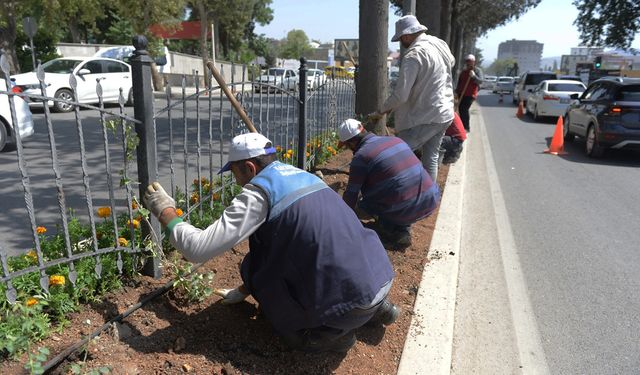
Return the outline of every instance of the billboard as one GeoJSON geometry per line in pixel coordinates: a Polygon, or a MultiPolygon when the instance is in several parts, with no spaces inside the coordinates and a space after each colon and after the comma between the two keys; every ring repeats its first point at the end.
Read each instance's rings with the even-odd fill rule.
{"type": "Polygon", "coordinates": [[[335,51],[334,56],[335,60],[344,62],[346,61],[350,61],[354,64],[358,63],[359,42],[358,39],[334,39],[334,47],[335,51]]]}

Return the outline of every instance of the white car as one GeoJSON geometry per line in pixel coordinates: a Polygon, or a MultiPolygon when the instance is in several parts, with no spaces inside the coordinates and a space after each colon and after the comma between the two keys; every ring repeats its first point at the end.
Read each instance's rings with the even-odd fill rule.
{"type": "MultiPolygon", "coordinates": [[[[8,94],[0,94],[0,152],[4,149],[9,140],[14,138],[13,132],[15,128],[13,122],[10,109],[8,94]]],[[[27,102],[22,97],[14,96],[13,98],[20,137],[23,139],[33,135],[34,131],[34,126],[31,113],[27,102]]],[[[0,91],[6,91],[6,81],[0,77],[0,91]]],[[[20,88],[12,85],[11,91],[18,93],[22,91],[20,88]]]]}
{"type": "Polygon", "coordinates": [[[480,88],[483,89],[493,89],[493,87],[497,80],[497,77],[495,76],[485,76],[483,80],[480,85],[480,88]]]}
{"type": "Polygon", "coordinates": [[[314,90],[318,88],[326,83],[326,76],[323,70],[317,69],[308,69],[306,78],[307,80],[307,88],[310,90],[314,90]]]}
{"type": "Polygon", "coordinates": [[[585,91],[586,87],[583,83],[571,80],[545,80],[538,85],[530,94],[526,103],[526,107],[527,113],[531,114],[536,121],[543,116],[552,116],[557,117],[565,115],[566,111],[572,100],[570,97],[573,94],[580,94],[585,91]]]}
{"type": "MultiPolygon", "coordinates": [[[[69,81],[71,75],[75,76],[77,84],[78,102],[83,103],[98,103],[98,97],[96,88],[97,80],[100,80],[103,92],[102,97],[105,103],[118,103],[120,87],[122,90],[128,105],[132,104],[132,77],[130,65],[118,60],[107,58],[66,57],[51,60],[42,65],[45,73],[46,96],[73,102],[73,95],[69,81]]],[[[35,71],[12,76],[18,86],[22,87],[26,94],[42,95],[38,80],[35,71]]],[[[58,112],[68,112],[74,109],[72,104],[51,100],[47,103],[58,112]]],[[[41,104],[32,100],[30,104],[41,104]]]]}
{"type": "Polygon", "coordinates": [[[502,93],[511,94],[513,93],[514,83],[514,78],[509,76],[500,76],[494,84],[493,89],[493,93],[502,93]]]}
{"type": "Polygon", "coordinates": [[[259,92],[263,90],[271,92],[276,91],[274,87],[265,86],[270,85],[278,87],[285,90],[292,90],[294,91],[298,89],[299,78],[296,71],[292,69],[278,68],[269,68],[266,73],[260,76],[255,80],[254,87],[255,92],[259,92]]]}

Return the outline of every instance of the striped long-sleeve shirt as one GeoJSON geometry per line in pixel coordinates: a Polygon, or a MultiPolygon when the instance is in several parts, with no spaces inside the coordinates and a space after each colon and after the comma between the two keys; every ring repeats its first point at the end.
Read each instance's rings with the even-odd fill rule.
{"type": "Polygon", "coordinates": [[[440,191],[409,147],[404,141],[396,137],[386,137],[367,134],[362,140],[355,151],[350,167],[349,181],[343,199],[350,207],[355,208],[360,192],[362,196],[362,207],[372,215],[377,215],[384,220],[399,225],[408,225],[431,214],[438,204],[440,197],[440,191]]]}

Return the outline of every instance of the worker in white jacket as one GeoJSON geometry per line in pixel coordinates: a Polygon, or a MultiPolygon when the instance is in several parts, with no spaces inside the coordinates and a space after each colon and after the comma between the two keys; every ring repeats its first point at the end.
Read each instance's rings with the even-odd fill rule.
{"type": "Polygon", "coordinates": [[[439,149],[443,134],[454,118],[454,98],[452,72],[455,60],[447,44],[442,40],[430,35],[425,34],[427,27],[419,23],[415,16],[410,15],[400,18],[396,23],[396,32],[391,41],[398,41],[407,49],[402,59],[398,79],[394,90],[378,112],[382,114],[395,113],[395,127],[397,136],[401,138],[415,151],[420,151],[422,164],[435,182],[437,178],[439,153],[439,149]]]}

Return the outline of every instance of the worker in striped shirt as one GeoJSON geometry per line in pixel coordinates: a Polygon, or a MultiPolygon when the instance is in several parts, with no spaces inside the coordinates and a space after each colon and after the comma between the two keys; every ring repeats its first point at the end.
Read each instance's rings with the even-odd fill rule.
{"type": "Polygon", "coordinates": [[[360,122],[354,119],[348,119],[340,125],[338,132],[340,145],[349,148],[354,154],[350,167],[348,184],[343,195],[344,200],[354,211],[357,206],[368,214],[377,218],[377,231],[387,248],[401,249],[408,247],[411,243],[410,227],[414,222],[430,215],[436,208],[440,198],[440,191],[411,149],[403,140],[397,137],[378,136],[365,130],[360,122]]]}

